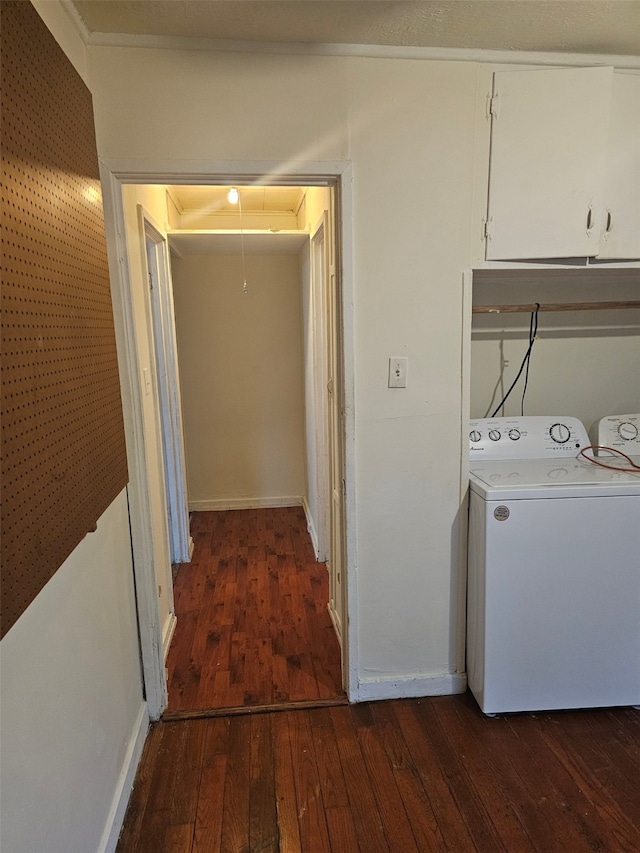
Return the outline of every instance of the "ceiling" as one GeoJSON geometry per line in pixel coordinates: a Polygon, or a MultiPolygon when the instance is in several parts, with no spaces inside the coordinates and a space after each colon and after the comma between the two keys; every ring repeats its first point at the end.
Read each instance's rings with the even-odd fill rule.
{"type": "MultiPolygon", "coordinates": [[[[237,184],[243,212],[262,212],[271,211],[297,213],[305,193],[305,188],[298,186],[258,186],[237,184]]],[[[239,205],[228,201],[228,194],[230,187],[226,186],[174,186],[170,187],[171,194],[181,213],[195,212],[202,213],[232,212],[239,212],[239,205]]]]}
{"type": "Polygon", "coordinates": [[[426,0],[419,2],[374,0],[183,0],[67,0],[67,6],[75,10],[85,26],[90,41],[97,42],[108,33],[110,44],[117,40],[116,35],[128,37],[137,36],[196,38],[229,41],[309,44],[320,45],[336,44],[573,53],[640,56],[640,0],[426,0]]]}
{"type": "Polygon", "coordinates": [[[182,234],[178,232],[170,232],[169,237],[169,243],[172,249],[180,257],[195,255],[211,255],[215,254],[230,255],[298,255],[303,247],[309,240],[309,235],[305,232],[293,233],[250,233],[252,232],[217,234],[182,234]]]}

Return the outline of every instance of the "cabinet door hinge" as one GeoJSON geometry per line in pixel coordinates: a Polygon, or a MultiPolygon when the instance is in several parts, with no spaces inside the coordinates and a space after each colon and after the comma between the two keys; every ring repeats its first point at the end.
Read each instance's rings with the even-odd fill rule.
{"type": "Polygon", "coordinates": [[[482,239],[488,242],[492,239],[493,235],[493,217],[491,217],[482,221],[482,239]]]}
{"type": "Polygon", "coordinates": [[[493,118],[497,118],[499,115],[499,101],[500,95],[496,94],[489,99],[489,115],[493,118]]]}

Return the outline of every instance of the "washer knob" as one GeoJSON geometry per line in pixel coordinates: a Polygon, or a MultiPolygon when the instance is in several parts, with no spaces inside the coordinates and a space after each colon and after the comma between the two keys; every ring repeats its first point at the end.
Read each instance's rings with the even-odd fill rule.
{"type": "Polygon", "coordinates": [[[639,434],[638,427],[634,424],[630,422],[624,422],[618,425],[617,431],[620,437],[624,440],[633,440],[637,438],[639,434]]]}
{"type": "Polygon", "coordinates": [[[501,436],[501,435],[500,431],[496,429],[491,429],[488,434],[491,441],[496,441],[500,440],[501,436]]]}
{"type": "Polygon", "coordinates": [[[473,442],[477,442],[481,440],[481,433],[477,430],[472,430],[469,435],[470,441],[473,442]]]}
{"type": "Polygon", "coordinates": [[[518,440],[521,436],[521,432],[517,429],[514,428],[510,430],[508,434],[510,439],[513,440],[518,440]]]}
{"type": "Polygon", "coordinates": [[[550,436],[554,442],[561,444],[566,443],[571,437],[570,429],[565,424],[557,423],[550,426],[550,436]]]}

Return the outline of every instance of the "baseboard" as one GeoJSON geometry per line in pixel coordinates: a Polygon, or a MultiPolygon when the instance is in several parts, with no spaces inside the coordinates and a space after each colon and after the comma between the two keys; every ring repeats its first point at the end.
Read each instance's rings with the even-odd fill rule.
{"type": "Polygon", "coordinates": [[[177,620],[175,613],[170,613],[165,625],[163,633],[163,648],[164,660],[166,661],[169,650],[176,626],[177,620]]]}
{"type": "Polygon", "coordinates": [[[388,676],[379,678],[361,679],[358,685],[358,701],[369,701],[402,698],[413,698],[425,696],[448,695],[466,692],[467,678],[465,673],[453,673],[433,676],[420,676],[392,677],[388,676]]]}
{"type": "Polygon", "coordinates": [[[142,703],[132,733],[122,767],[101,841],[97,853],[115,853],[120,833],[122,828],[129,799],[133,786],[137,769],[141,758],[149,727],[149,719],[146,703],[142,703]]]}
{"type": "Polygon", "coordinates": [[[307,527],[311,540],[316,559],[319,559],[319,550],[318,539],[308,503],[306,497],[302,497],[302,505],[304,510],[307,523],[307,527]]]}
{"type": "Polygon", "coordinates": [[[195,547],[193,538],[190,535],[189,539],[188,548],[189,557],[190,561],[193,556],[194,549],[195,547]]]}
{"type": "Polygon", "coordinates": [[[300,495],[292,496],[253,498],[221,499],[194,501],[190,501],[188,505],[189,511],[207,511],[264,508],[299,506],[303,505],[303,499],[300,495]]]}

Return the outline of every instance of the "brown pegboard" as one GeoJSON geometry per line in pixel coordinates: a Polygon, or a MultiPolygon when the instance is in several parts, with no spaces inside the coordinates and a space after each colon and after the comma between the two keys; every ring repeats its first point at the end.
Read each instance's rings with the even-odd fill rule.
{"type": "Polygon", "coordinates": [[[0,143],[2,154],[1,215],[2,233],[2,459],[0,478],[2,493],[1,636],[5,634],[124,487],[128,478],[91,94],[29,1],[4,0],[0,3],[2,118],[0,143]]]}

